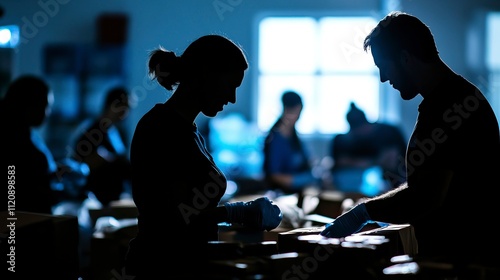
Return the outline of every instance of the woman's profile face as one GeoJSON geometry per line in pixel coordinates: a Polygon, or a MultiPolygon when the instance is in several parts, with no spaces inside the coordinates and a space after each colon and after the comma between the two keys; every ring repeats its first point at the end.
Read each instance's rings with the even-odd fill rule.
{"type": "Polygon", "coordinates": [[[223,110],[225,105],[229,103],[236,103],[236,90],[241,84],[243,80],[245,70],[235,70],[237,71],[213,73],[214,75],[207,86],[208,90],[202,93],[204,96],[202,99],[202,113],[209,117],[213,117],[217,115],[217,113],[223,110]]]}
{"type": "Polygon", "coordinates": [[[293,125],[297,122],[300,117],[302,110],[303,106],[300,104],[290,107],[285,107],[283,113],[283,121],[285,121],[290,124],[294,124],[293,125]]]}

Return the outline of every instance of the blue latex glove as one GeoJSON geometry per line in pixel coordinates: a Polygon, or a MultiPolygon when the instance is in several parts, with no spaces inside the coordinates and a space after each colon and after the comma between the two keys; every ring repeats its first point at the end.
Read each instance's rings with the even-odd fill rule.
{"type": "Polygon", "coordinates": [[[246,227],[259,230],[265,230],[269,231],[279,226],[282,220],[282,213],[279,207],[266,197],[260,197],[260,198],[247,202],[224,203],[228,213],[228,222],[236,224],[240,224],[246,227]]]}
{"type": "Polygon", "coordinates": [[[358,232],[363,226],[371,221],[371,219],[367,211],[364,203],[360,203],[348,211],[336,218],[333,222],[326,225],[324,230],[320,234],[320,235],[333,238],[338,238],[347,236],[354,233],[358,232]]]}

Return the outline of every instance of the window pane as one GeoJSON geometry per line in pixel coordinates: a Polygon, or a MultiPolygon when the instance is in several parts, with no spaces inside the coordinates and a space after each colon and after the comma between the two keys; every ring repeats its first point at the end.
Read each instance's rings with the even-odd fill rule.
{"type": "Polygon", "coordinates": [[[358,107],[364,111],[369,121],[377,121],[379,114],[379,83],[377,78],[372,75],[334,75],[329,76],[325,76],[319,79],[317,96],[318,100],[316,107],[316,121],[319,126],[318,128],[320,133],[333,133],[346,132],[349,127],[345,118],[351,101],[355,102],[358,107]]]}
{"type": "Polygon", "coordinates": [[[374,19],[366,17],[329,17],[323,18],[319,21],[319,34],[320,55],[321,57],[320,62],[322,71],[373,71],[375,66],[370,53],[363,50],[363,42],[365,37],[377,23],[374,19]]]}
{"type": "Polygon", "coordinates": [[[316,59],[317,49],[317,24],[315,20],[309,17],[285,18],[270,17],[261,21],[259,29],[259,70],[263,73],[308,73],[316,70],[317,63],[316,59]]]}
{"type": "Polygon", "coordinates": [[[496,114],[500,123],[500,51],[500,12],[492,12],[487,15],[486,32],[486,65],[490,71],[488,84],[485,92],[496,114]]]}
{"type": "Polygon", "coordinates": [[[345,117],[351,100],[364,110],[370,122],[378,120],[380,104],[378,72],[374,64],[371,54],[363,51],[363,40],[377,23],[372,17],[325,17],[318,19],[310,17],[270,17],[261,21],[259,28],[259,66],[257,114],[257,122],[260,130],[267,131],[281,114],[282,110],[280,96],[286,90],[295,90],[303,97],[304,109],[296,126],[300,134],[333,134],[346,131],[348,127],[345,117]]]}
{"type": "Polygon", "coordinates": [[[498,13],[492,13],[488,14],[487,19],[487,34],[486,41],[487,39],[486,48],[486,53],[487,51],[486,60],[487,66],[491,69],[496,69],[496,70],[500,69],[500,35],[499,37],[500,31],[500,12],[498,13]]]}

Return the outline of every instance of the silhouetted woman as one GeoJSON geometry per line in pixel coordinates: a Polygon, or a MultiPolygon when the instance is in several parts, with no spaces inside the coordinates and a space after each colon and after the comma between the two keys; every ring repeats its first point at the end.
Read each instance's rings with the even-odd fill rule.
{"type": "Polygon", "coordinates": [[[170,278],[178,279],[207,277],[208,241],[218,241],[218,222],[236,223],[254,230],[271,230],[278,226],[282,217],[280,209],[265,196],[249,202],[235,202],[218,205],[226,189],[226,177],[216,165],[206,147],[205,142],[194,120],[200,112],[208,117],[214,117],[229,103],[236,103],[236,90],[241,84],[248,65],[242,49],[225,37],[217,35],[207,35],[199,38],[190,44],[180,57],[173,52],[160,48],[152,52],[148,63],[150,75],[166,89],[175,93],[164,103],[156,105],[140,119],[137,125],[131,144],[132,182],[132,193],[139,212],[138,223],[138,234],[130,243],[126,262],[127,274],[141,279],[170,278]]]}

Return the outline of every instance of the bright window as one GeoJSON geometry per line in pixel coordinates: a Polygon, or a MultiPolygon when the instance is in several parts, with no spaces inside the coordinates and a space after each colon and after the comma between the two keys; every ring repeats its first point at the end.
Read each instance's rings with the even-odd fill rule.
{"type": "Polygon", "coordinates": [[[280,97],[285,90],[294,90],[303,96],[304,110],[296,126],[301,134],[333,134],[347,131],[348,127],[345,117],[351,100],[364,110],[370,122],[378,120],[381,107],[380,102],[380,85],[378,73],[370,53],[363,50],[363,40],[370,30],[376,25],[377,21],[370,17],[266,17],[259,22],[258,51],[258,81],[257,122],[260,130],[267,131],[279,116],[282,110],[280,97]]]}
{"type": "Polygon", "coordinates": [[[486,62],[488,70],[490,71],[488,88],[486,89],[486,93],[496,113],[497,118],[500,123],[500,52],[498,51],[500,48],[500,12],[492,12],[487,15],[486,28],[486,62]]]}

